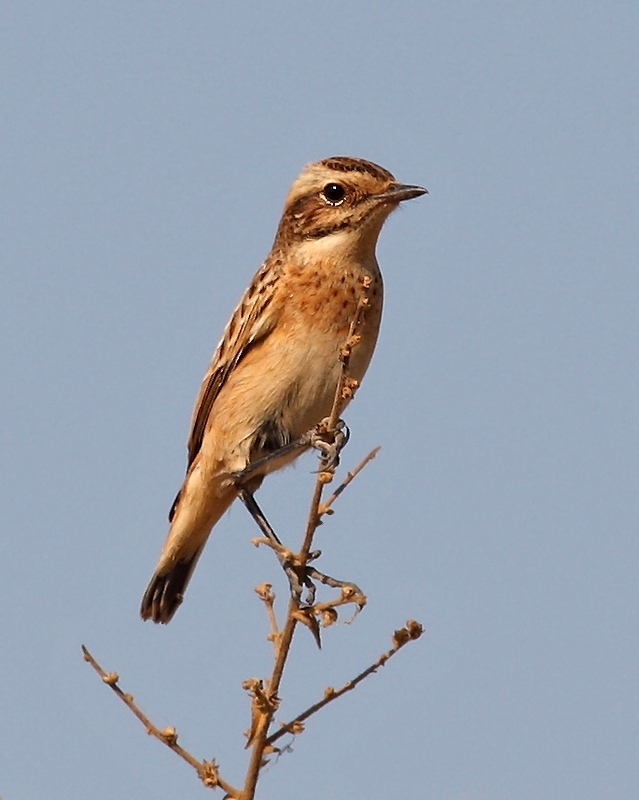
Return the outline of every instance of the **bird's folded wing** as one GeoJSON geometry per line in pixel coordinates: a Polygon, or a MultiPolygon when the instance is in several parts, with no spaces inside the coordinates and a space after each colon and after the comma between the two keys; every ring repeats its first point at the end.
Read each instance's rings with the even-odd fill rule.
{"type": "Polygon", "coordinates": [[[215,400],[230,374],[251,348],[268,336],[275,327],[281,311],[281,305],[272,302],[276,292],[279,272],[266,262],[256,274],[230,319],[204,379],[194,408],[191,431],[188,441],[188,469],[199,452],[207,425],[215,400]]]}

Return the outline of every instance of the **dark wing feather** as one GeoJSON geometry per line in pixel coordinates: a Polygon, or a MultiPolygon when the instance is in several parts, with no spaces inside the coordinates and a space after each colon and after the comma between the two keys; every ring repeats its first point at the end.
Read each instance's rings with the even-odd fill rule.
{"type": "Polygon", "coordinates": [[[194,409],[191,431],[188,441],[188,470],[198,454],[215,400],[231,372],[254,345],[268,336],[275,326],[279,316],[279,310],[272,304],[280,271],[278,262],[267,261],[256,274],[231,318],[213,357],[211,364],[202,384],[194,409]]]}

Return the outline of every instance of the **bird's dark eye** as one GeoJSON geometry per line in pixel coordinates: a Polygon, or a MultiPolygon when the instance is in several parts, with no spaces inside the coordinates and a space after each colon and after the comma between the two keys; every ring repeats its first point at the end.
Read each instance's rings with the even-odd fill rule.
{"type": "Polygon", "coordinates": [[[337,183],[329,183],[323,188],[321,195],[325,201],[331,205],[340,205],[345,198],[346,192],[343,186],[337,183]]]}

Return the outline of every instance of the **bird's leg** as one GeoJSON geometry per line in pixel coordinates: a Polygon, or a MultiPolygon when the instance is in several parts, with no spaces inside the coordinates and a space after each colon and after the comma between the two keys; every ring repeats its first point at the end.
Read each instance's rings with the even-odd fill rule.
{"type": "Polygon", "coordinates": [[[339,465],[339,454],[350,438],[350,432],[344,421],[339,418],[333,430],[328,429],[328,417],[294,441],[250,463],[242,470],[233,474],[234,482],[239,486],[245,483],[257,474],[263,473],[264,468],[273,462],[285,456],[311,447],[320,451],[322,459],[321,471],[333,471],[339,465]]]}
{"type": "Polygon", "coordinates": [[[283,457],[299,450],[303,450],[311,446],[311,434],[315,432],[314,428],[312,432],[308,432],[298,439],[250,463],[242,470],[233,474],[234,481],[238,485],[243,484],[259,473],[263,473],[263,469],[269,464],[283,457]]]}
{"type": "Polygon", "coordinates": [[[350,596],[364,596],[361,590],[355,583],[348,581],[340,581],[325,574],[312,567],[307,568],[308,578],[316,580],[332,588],[337,588],[343,591],[347,590],[350,596]]]}
{"type": "MultiPolygon", "coordinates": [[[[354,584],[337,581],[312,567],[297,562],[294,556],[282,543],[265,516],[248,485],[255,476],[260,474],[268,464],[284,456],[312,447],[320,452],[320,471],[334,472],[339,463],[339,454],[348,441],[350,433],[344,421],[340,419],[331,431],[328,427],[329,420],[328,417],[298,439],[251,463],[247,467],[233,475],[239,497],[264,535],[269,545],[275,552],[288,578],[292,596],[299,604],[303,588],[308,588],[306,600],[307,605],[312,606],[315,600],[316,590],[313,579],[335,588],[349,588],[357,594],[362,594],[354,584]]],[[[321,551],[312,551],[305,562],[314,560],[321,555],[321,551]]]]}
{"type": "Polygon", "coordinates": [[[246,487],[239,485],[238,494],[251,516],[261,530],[270,546],[275,552],[288,578],[292,596],[298,600],[301,595],[304,581],[300,582],[300,578],[294,564],[292,554],[283,545],[259,506],[252,493],[246,487]]]}
{"type": "Polygon", "coordinates": [[[250,463],[242,470],[233,475],[236,484],[240,485],[245,483],[257,474],[263,473],[263,468],[285,456],[311,447],[320,451],[323,460],[322,470],[333,470],[339,465],[339,454],[350,438],[350,432],[344,421],[339,418],[333,430],[327,428],[328,417],[312,429],[308,431],[296,440],[250,463]]]}
{"type": "Polygon", "coordinates": [[[254,496],[246,487],[238,486],[238,494],[243,503],[258,526],[270,543],[282,547],[282,543],[263,513],[254,496]]]}
{"type": "MultiPolygon", "coordinates": [[[[327,586],[349,592],[350,596],[362,596],[362,592],[357,585],[351,582],[337,580],[307,564],[303,566],[297,561],[293,553],[283,546],[279,538],[268,521],[253,495],[246,487],[238,486],[238,495],[254,520],[264,535],[270,547],[274,550],[289,581],[291,595],[299,604],[303,589],[308,589],[304,604],[308,607],[312,607],[315,603],[316,587],[313,581],[318,581],[327,586]]],[[[316,550],[309,553],[308,561],[316,560],[321,555],[321,551],[316,550]]]]}
{"type": "MultiPolygon", "coordinates": [[[[350,581],[340,581],[326,574],[307,564],[301,577],[302,582],[307,591],[305,602],[306,607],[312,608],[315,603],[317,587],[313,581],[317,581],[332,588],[340,589],[342,593],[342,597],[346,597],[355,599],[364,597],[363,593],[357,585],[350,581]]],[[[310,561],[315,558],[320,554],[316,551],[308,555],[310,561]]]]}

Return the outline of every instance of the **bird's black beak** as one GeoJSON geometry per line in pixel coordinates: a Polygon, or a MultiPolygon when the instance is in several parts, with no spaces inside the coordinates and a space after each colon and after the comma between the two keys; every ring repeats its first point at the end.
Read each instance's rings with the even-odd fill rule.
{"type": "Polygon", "coordinates": [[[377,199],[384,202],[391,202],[396,203],[415,198],[428,193],[427,189],[416,185],[394,184],[389,187],[386,191],[380,194],[376,195],[377,199]]]}

